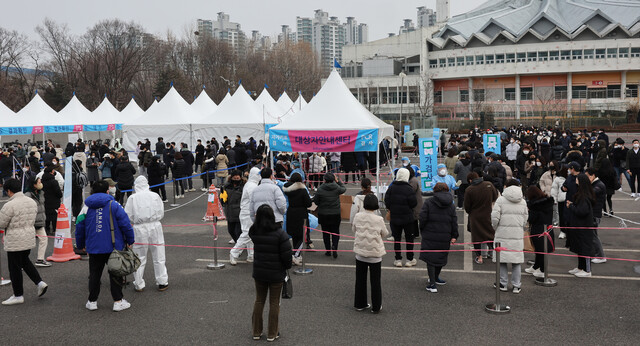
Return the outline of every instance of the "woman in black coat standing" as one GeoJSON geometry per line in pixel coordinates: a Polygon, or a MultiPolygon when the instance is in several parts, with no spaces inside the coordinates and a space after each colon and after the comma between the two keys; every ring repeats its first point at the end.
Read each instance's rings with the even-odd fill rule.
{"type": "Polygon", "coordinates": [[[531,274],[535,277],[540,278],[544,277],[544,249],[544,241],[547,240],[547,248],[549,253],[553,252],[553,243],[549,240],[554,238],[553,230],[551,228],[549,237],[545,236],[538,236],[545,232],[546,226],[553,225],[553,211],[554,201],[553,197],[546,196],[538,186],[529,186],[526,192],[527,203],[529,211],[528,213],[529,217],[531,240],[535,249],[535,263],[529,268],[525,269],[525,272],[531,274]]]}
{"type": "Polygon", "coordinates": [[[152,157],[151,161],[147,169],[148,181],[150,186],[156,186],[150,188],[150,190],[160,195],[163,201],[164,202],[168,202],[166,194],[166,190],[164,185],[159,185],[164,183],[164,178],[167,173],[164,163],[160,164],[160,157],[161,156],[157,155],[152,157]]]}
{"type": "Polygon", "coordinates": [[[58,183],[55,178],[54,174],[59,174],[50,167],[46,167],[44,171],[42,179],[44,197],[45,217],[45,228],[47,235],[51,236],[55,234],[57,223],[57,209],[60,207],[63,194],[58,183]]]}
{"type": "Polygon", "coordinates": [[[263,330],[263,312],[267,294],[269,295],[269,316],[267,341],[273,341],[279,337],[279,328],[278,321],[282,288],[287,274],[286,270],[292,267],[292,250],[288,235],[276,224],[273,210],[270,206],[265,204],[257,208],[255,220],[249,231],[249,235],[254,244],[253,278],[255,282],[256,294],[252,318],[253,340],[260,340],[263,330]]]}
{"type": "MultiPolygon", "coordinates": [[[[298,249],[302,247],[304,230],[304,221],[308,219],[308,209],[312,204],[307,188],[302,181],[302,177],[297,173],[293,173],[288,182],[284,184],[283,191],[287,197],[289,203],[286,215],[286,225],[287,233],[291,236],[293,243],[293,249],[298,249]]],[[[298,256],[294,256],[293,263],[297,265],[301,265],[301,258],[298,256]]]]}
{"type": "Polygon", "coordinates": [[[571,226],[577,228],[569,230],[567,235],[570,247],[570,251],[582,257],[578,257],[578,267],[568,271],[577,277],[591,277],[590,258],[596,256],[595,240],[596,234],[594,229],[595,225],[593,213],[593,206],[595,203],[595,195],[589,179],[586,174],[581,173],[577,177],[576,183],[577,187],[577,191],[574,197],[574,202],[567,200],[566,204],[571,216],[571,226]]]}
{"type": "Polygon", "coordinates": [[[177,179],[185,177],[185,162],[181,153],[179,152],[174,155],[174,160],[171,164],[172,174],[174,179],[174,184],[176,185],[175,189],[176,193],[176,198],[184,198],[184,193],[186,189],[186,180],[182,179],[177,181],[175,181],[177,179]]]}
{"type": "Polygon", "coordinates": [[[402,259],[401,244],[402,234],[404,230],[406,244],[406,254],[407,260],[405,267],[411,267],[417,265],[417,260],[414,259],[413,246],[415,231],[414,213],[413,209],[417,204],[416,193],[409,183],[410,173],[406,168],[400,168],[396,174],[396,179],[389,187],[385,195],[384,201],[390,215],[390,228],[395,241],[394,243],[395,257],[394,266],[398,267],[402,267],[402,259]]]}
{"type": "MultiPolygon", "coordinates": [[[[433,197],[425,201],[419,216],[422,237],[421,250],[449,250],[451,244],[455,243],[459,236],[456,211],[452,196],[447,185],[443,183],[437,183],[434,187],[434,193],[433,197]]],[[[429,278],[429,283],[426,288],[428,292],[437,293],[437,285],[445,285],[446,282],[438,277],[443,267],[447,264],[448,256],[448,252],[421,252],[420,259],[427,263],[429,278]]]]}
{"type": "Polygon", "coordinates": [[[134,177],[136,170],[130,162],[127,155],[123,155],[120,159],[120,163],[116,167],[113,176],[117,183],[116,199],[120,204],[124,205],[124,195],[131,196],[134,183],[134,177]],[[129,192],[122,192],[127,191],[129,192]]]}
{"type": "Polygon", "coordinates": [[[353,179],[352,179],[354,183],[358,181],[358,176],[357,170],[356,157],[355,152],[342,152],[341,155],[340,161],[342,165],[345,176],[345,180],[344,178],[345,183],[348,183],[350,174],[351,172],[353,175],[353,179]]]}

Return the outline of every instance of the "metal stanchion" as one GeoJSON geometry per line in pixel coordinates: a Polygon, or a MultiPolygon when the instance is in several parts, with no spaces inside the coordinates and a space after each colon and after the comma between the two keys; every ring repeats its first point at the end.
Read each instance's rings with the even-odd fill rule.
{"type": "Polygon", "coordinates": [[[4,279],[2,272],[2,264],[1,262],[2,256],[0,253],[0,286],[2,286],[7,285],[11,283],[11,280],[8,280],[4,279]]]}
{"type": "Polygon", "coordinates": [[[214,216],[213,219],[214,242],[214,262],[211,263],[207,265],[207,269],[214,270],[222,269],[225,268],[225,264],[221,263],[218,262],[218,255],[217,251],[218,243],[217,219],[217,218],[218,217],[214,216]]]}
{"type": "Polygon", "coordinates": [[[501,314],[502,313],[510,313],[510,307],[506,305],[502,305],[500,301],[500,249],[501,243],[497,242],[495,243],[496,261],[496,276],[495,280],[496,292],[496,302],[485,305],[485,311],[489,313],[501,314]]]}
{"type": "Polygon", "coordinates": [[[172,182],[173,182],[173,204],[170,204],[171,207],[176,207],[180,205],[176,203],[176,196],[178,191],[177,188],[177,183],[180,183],[174,178],[172,182]]]}
{"type": "MultiPolygon", "coordinates": [[[[546,233],[548,234],[544,237],[544,277],[542,278],[536,278],[535,283],[537,285],[545,287],[552,287],[557,286],[557,280],[549,278],[548,275],[548,241],[547,237],[550,237],[550,234],[546,233]]],[[[547,229],[548,233],[549,229],[547,229]]]]}
{"type": "Polygon", "coordinates": [[[300,255],[300,256],[302,260],[302,265],[301,267],[294,270],[294,274],[297,275],[308,275],[313,273],[313,269],[309,268],[306,268],[304,255],[303,257],[302,252],[302,250],[304,247],[306,243],[307,239],[307,226],[308,216],[307,218],[304,222],[303,227],[303,243],[301,244],[300,255]]]}

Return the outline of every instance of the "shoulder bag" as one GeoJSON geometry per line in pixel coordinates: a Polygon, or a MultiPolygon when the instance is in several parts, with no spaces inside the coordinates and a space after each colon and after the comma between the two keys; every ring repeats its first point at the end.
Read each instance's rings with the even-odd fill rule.
{"type": "Polygon", "coordinates": [[[283,284],[282,293],[282,298],[285,299],[291,299],[293,296],[293,288],[291,279],[288,271],[287,269],[285,279],[283,284]]]}
{"type": "Polygon", "coordinates": [[[126,246],[124,250],[120,251],[115,248],[115,241],[114,224],[111,209],[111,201],[109,207],[109,218],[112,242],[114,249],[109,258],[107,263],[108,271],[111,274],[118,277],[123,277],[133,273],[139,268],[141,262],[138,256],[130,247],[126,246]]]}

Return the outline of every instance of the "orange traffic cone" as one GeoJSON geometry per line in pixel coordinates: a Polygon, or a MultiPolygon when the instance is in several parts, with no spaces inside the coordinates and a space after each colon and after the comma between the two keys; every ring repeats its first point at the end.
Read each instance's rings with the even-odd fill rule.
{"type": "Polygon", "coordinates": [[[69,218],[67,210],[63,203],[58,210],[58,214],[55,237],[54,240],[54,251],[52,256],[47,257],[47,261],[60,262],[65,262],[81,258],[81,256],[74,253],[71,236],[69,218]]]}
{"type": "Polygon", "coordinates": [[[203,218],[204,221],[210,221],[214,220],[214,217],[217,217],[217,220],[226,220],[226,219],[222,205],[219,199],[219,191],[212,182],[209,189],[208,194],[207,210],[205,215],[203,218]]]}

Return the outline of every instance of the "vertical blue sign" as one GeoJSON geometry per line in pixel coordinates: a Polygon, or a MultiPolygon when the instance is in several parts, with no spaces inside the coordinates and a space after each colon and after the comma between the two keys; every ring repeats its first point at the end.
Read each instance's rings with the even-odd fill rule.
{"type": "Polygon", "coordinates": [[[437,144],[438,140],[434,138],[419,138],[419,145],[420,166],[421,176],[421,188],[423,192],[433,192],[433,178],[437,171],[437,163],[438,165],[437,156],[438,151],[437,148],[437,144]]]}
{"type": "Polygon", "coordinates": [[[434,128],[433,131],[433,137],[436,142],[436,147],[438,147],[440,143],[439,141],[440,135],[440,128],[434,128]]]}
{"type": "Polygon", "coordinates": [[[498,155],[501,155],[501,144],[500,135],[498,134],[484,134],[483,137],[483,145],[484,151],[485,153],[490,152],[492,152],[498,155]]]}
{"type": "Polygon", "coordinates": [[[404,132],[405,134],[409,132],[410,130],[411,132],[411,126],[409,125],[404,125],[404,132]]]}

